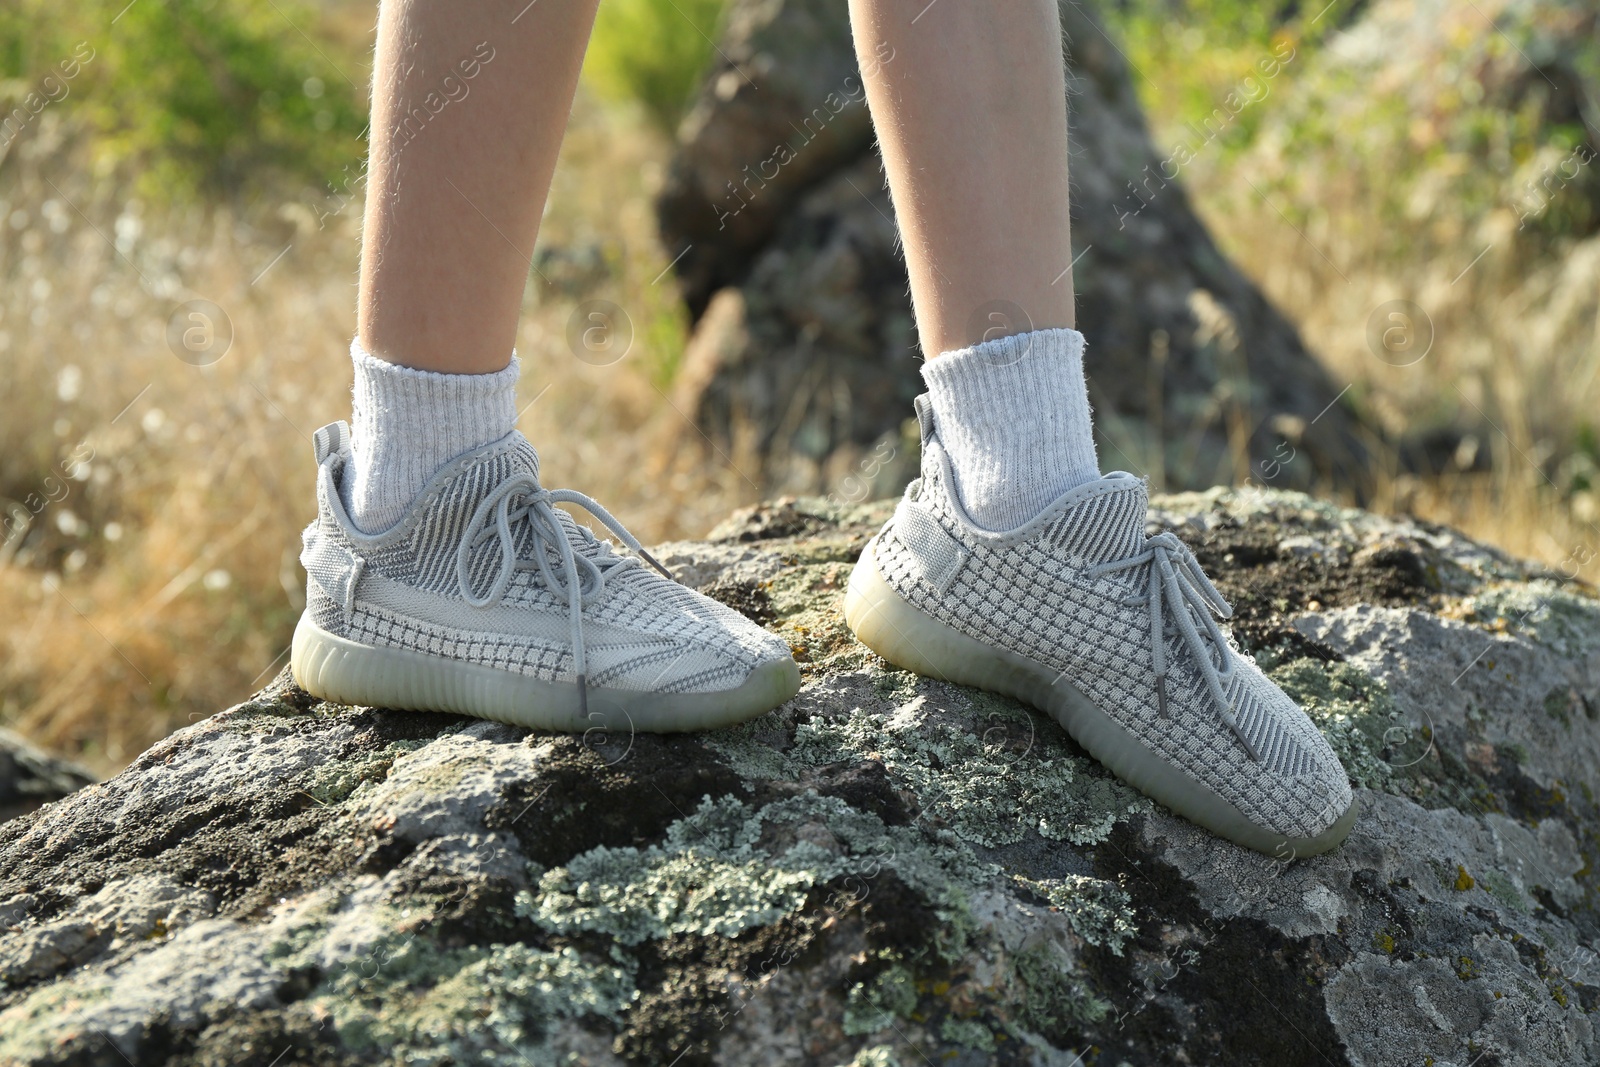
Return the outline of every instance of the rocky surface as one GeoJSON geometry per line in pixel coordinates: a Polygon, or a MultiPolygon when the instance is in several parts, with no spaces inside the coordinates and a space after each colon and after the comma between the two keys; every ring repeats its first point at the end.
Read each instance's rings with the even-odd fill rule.
{"type": "Polygon", "coordinates": [[[548,735],[452,717],[324,705],[282,679],[250,700],[165,739],[118,776],[0,826],[0,1064],[751,1064],[1361,1065],[1371,1067],[1567,1065],[1600,1061],[1592,1014],[1599,999],[1600,604],[1591,591],[1433,526],[1339,509],[1293,493],[1248,489],[1156,498],[1153,521],[1188,538],[1238,610],[1240,640],[1312,712],[1358,784],[1362,814],[1348,843],[1329,856],[1289,862],[1249,853],[1197,830],[1117,783],[1048,721],[1012,702],[891,670],[849,637],[838,611],[850,566],[888,508],[789,501],[739,514],[704,543],[669,544],[658,553],[684,577],[788,637],[807,679],[794,701],[745,727],[697,736],[548,735]]]}
{"type": "MultiPolygon", "coordinates": [[[[713,71],[685,121],[659,209],[661,229],[697,325],[675,399],[720,451],[767,484],[860,500],[899,489],[914,471],[914,454],[900,444],[900,427],[921,387],[906,276],[850,38],[845,0],[734,0],[713,71]]],[[[1174,178],[1185,162],[1151,140],[1125,59],[1086,5],[1062,0],[1061,9],[1068,56],[1074,251],[1060,250],[1063,272],[1072,261],[1080,327],[1089,339],[1086,365],[1104,453],[1114,465],[1150,473],[1157,485],[1194,488],[1243,479],[1264,464],[1279,487],[1333,484],[1360,494],[1366,484],[1356,419],[1290,324],[1218,249],[1174,178]]],[[[1300,61],[1288,42],[1264,60],[1277,78],[1300,61]]],[[[1231,126],[1243,105],[1219,100],[1217,130],[1231,126]]]]}

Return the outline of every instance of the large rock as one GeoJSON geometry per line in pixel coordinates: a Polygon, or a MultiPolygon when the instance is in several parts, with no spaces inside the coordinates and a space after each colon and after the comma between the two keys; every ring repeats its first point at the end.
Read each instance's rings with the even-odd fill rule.
{"type": "MultiPolygon", "coordinates": [[[[871,483],[884,492],[910,476],[915,457],[899,443],[899,429],[920,386],[907,280],[850,41],[845,0],[734,0],[716,67],[679,131],[679,144],[659,206],[660,224],[691,311],[699,320],[676,401],[722,453],[770,485],[838,492],[867,452],[871,483]]],[[[1367,486],[1356,420],[1290,325],[1219,251],[1191,207],[1147,130],[1124,58],[1083,4],[1061,3],[1068,52],[1074,238],[1080,327],[1090,340],[1086,361],[1106,466],[1149,471],[1159,485],[1194,488],[1255,477],[1284,488],[1329,484],[1360,494],[1367,486]]]]}
{"type": "Polygon", "coordinates": [[[550,735],[446,716],[324,705],[282,679],[249,701],[167,738],[121,774],[0,827],[0,1064],[536,1063],[761,1064],[1131,1064],[1569,1065],[1600,1060],[1591,1013],[1600,999],[1596,770],[1600,765],[1600,606],[1592,593],[1437,527],[1376,518],[1279,491],[1243,490],[1156,498],[1154,522],[1187,536],[1238,609],[1240,640],[1312,712],[1357,783],[1362,813],[1349,842],[1331,855],[1293,862],[1251,854],[1179,820],[1113,779],[1049,721],[1007,700],[890,670],[848,636],[838,611],[849,568],[888,507],[789,502],[741,513],[706,543],[668,544],[659,554],[683,576],[787,637],[807,676],[795,700],[745,727],[697,736],[550,735]]]}

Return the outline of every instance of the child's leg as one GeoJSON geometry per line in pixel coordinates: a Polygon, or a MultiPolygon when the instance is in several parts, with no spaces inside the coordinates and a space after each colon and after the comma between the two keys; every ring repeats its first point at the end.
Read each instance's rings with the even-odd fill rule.
{"type": "Polygon", "coordinates": [[[1172,809],[1241,844],[1281,857],[1316,854],[1340,843],[1356,818],[1352,793],[1338,758],[1306,715],[1251,662],[1241,657],[1215,621],[1231,610],[1172,532],[1148,537],[1146,486],[1130,474],[1098,475],[1081,359],[1082,339],[1072,326],[1064,73],[1055,0],[1008,0],[1003,6],[951,0],[851,0],[868,93],[902,230],[922,345],[934,425],[925,428],[921,480],[855,567],[845,602],[846,621],[862,641],[899,666],[1020,698],[1054,714],[1079,742],[1121,777],[1172,809]]]}
{"type": "Polygon", "coordinates": [[[379,19],[359,311],[359,338],[374,356],[412,368],[453,373],[489,373],[506,367],[511,355],[531,255],[598,0],[549,0],[450,4],[384,0],[379,19]]]}
{"type": "MultiPolygon", "coordinates": [[[[969,334],[969,321],[987,302],[1004,301],[1021,307],[1035,329],[1074,326],[1072,277],[1061,273],[1071,260],[1067,160],[1067,119],[1059,18],[1054,0],[1010,0],[1002,8],[960,0],[851,0],[851,21],[869,100],[903,238],[922,347],[929,358],[985,339],[969,334]]],[[[1021,332],[1031,324],[1013,323],[1006,332],[1021,332]]]]}
{"type": "Polygon", "coordinates": [[[1056,0],[1009,0],[1002,8],[960,0],[852,0],[850,17],[903,240],[933,410],[956,471],[963,502],[979,524],[1005,529],[1024,523],[1067,488],[1099,476],[1081,364],[1082,337],[1074,331],[1064,65],[1056,0]]]}
{"type": "Polygon", "coordinates": [[[346,471],[342,494],[355,522],[364,529],[382,529],[396,521],[434,471],[455,455],[506,435],[514,427],[516,368],[509,365],[529,262],[598,0],[447,4],[385,0],[380,9],[355,363],[353,462],[346,471]]]}
{"type": "Polygon", "coordinates": [[[532,247],[598,0],[513,0],[503,3],[385,0],[381,11],[355,377],[353,434],[334,423],[315,433],[319,515],[303,536],[308,596],[290,657],[297,682],[320,698],[344,703],[454,712],[549,730],[672,731],[723,726],[765,713],[800,689],[800,676],[786,643],[742,615],[674,582],[607,510],[581,493],[543,489],[535,450],[516,430],[514,335],[532,247]],[[633,551],[621,555],[556,504],[581,507],[633,551]]]}

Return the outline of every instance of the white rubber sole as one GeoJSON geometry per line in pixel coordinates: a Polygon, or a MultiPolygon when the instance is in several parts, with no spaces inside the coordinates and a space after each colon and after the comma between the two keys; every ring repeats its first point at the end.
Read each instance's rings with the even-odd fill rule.
{"type": "Polygon", "coordinates": [[[1218,793],[1188,775],[1143,744],[1060,675],[1021,655],[986,645],[921,611],[902,598],[883,578],[875,563],[875,537],[853,570],[845,600],[845,622],[861,642],[894,665],[916,673],[1009,696],[1048,713],[1062,725],[1080,745],[1123,780],[1176,813],[1239,845],[1283,859],[1316,855],[1336,847],[1348,836],[1357,816],[1355,801],[1332,825],[1314,837],[1288,837],[1255,824],[1218,793]]]}
{"type": "Polygon", "coordinates": [[[367,646],[327,632],[302,615],[292,642],[291,667],[297,685],[318,698],[341,704],[460,714],[529,728],[568,732],[590,731],[664,733],[697,731],[727,726],[758,717],[794,696],[801,687],[799,668],[790,658],[760,664],[738,688],[708,693],[660,693],[588,687],[586,714],[580,709],[577,684],[545,681],[477,664],[465,663],[410,650],[367,646]]]}

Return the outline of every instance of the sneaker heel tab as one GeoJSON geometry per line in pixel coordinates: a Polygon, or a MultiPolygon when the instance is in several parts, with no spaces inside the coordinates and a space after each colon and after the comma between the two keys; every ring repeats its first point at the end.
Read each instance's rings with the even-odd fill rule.
{"type": "Polygon", "coordinates": [[[351,437],[350,428],[347,422],[340,420],[324,426],[317,430],[313,436],[315,462],[320,466],[331,457],[348,451],[351,437]]]}
{"type": "Polygon", "coordinates": [[[935,424],[930,393],[923,393],[914,398],[914,408],[918,422],[921,442],[925,445],[935,437],[935,424]]]}

